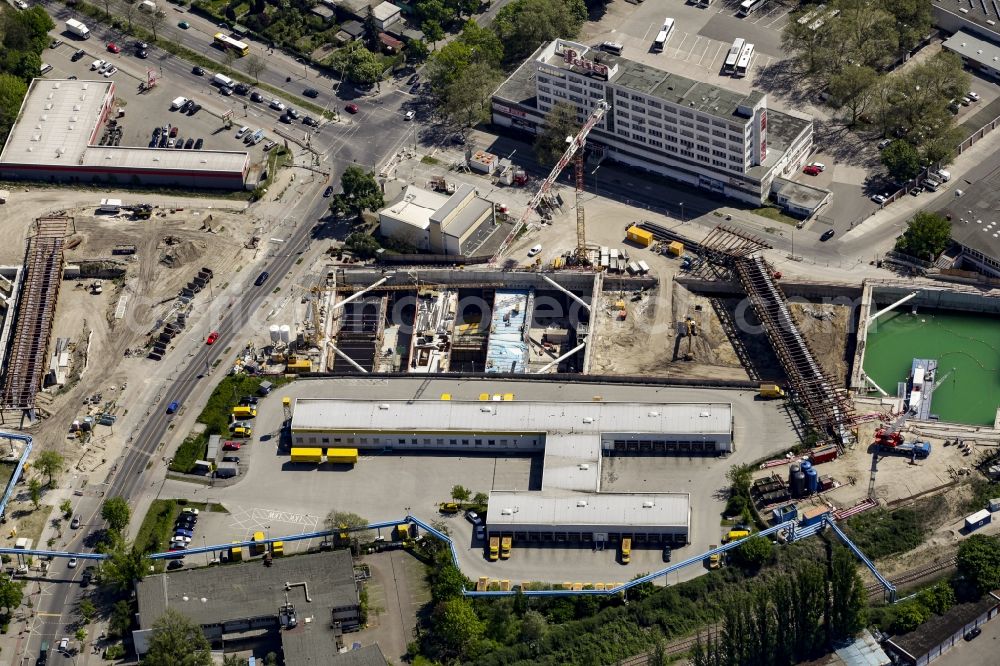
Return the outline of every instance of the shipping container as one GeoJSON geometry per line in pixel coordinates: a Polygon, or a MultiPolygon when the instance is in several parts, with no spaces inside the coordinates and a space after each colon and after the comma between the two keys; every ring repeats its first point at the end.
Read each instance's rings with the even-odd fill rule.
{"type": "Polygon", "coordinates": [[[291,462],[296,463],[321,463],[323,459],[323,452],[321,448],[313,448],[293,447],[291,450],[291,462]]]}
{"type": "Polygon", "coordinates": [[[273,556],[283,556],[284,553],[283,548],[283,543],[284,542],[280,541],[273,542],[271,547],[273,556]]]}
{"type": "Polygon", "coordinates": [[[809,454],[809,458],[813,465],[830,461],[836,459],[838,455],[838,449],[836,445],[827,445],[829,446],[818,447],[811,450],[809,454]]]}
{"type": "Polygon", "coordinates": [[[636,244],[642,247],[647,247],[652,243],[653,239],[652,233],[638,227],[632,226],[627,231],[627,240],[636,244]]]}
{"type": "Polygon", "coordinates": [[[759,394],[761,398],[769,399],[774,398],[781,398],[785,397],[785,393],[781,386],[774,384],[761,384],[759,388],[759,394]]]}
{"type": "Polygon", "coordinates": [[[782,523],[791,520],[795,520],[797,517],[797,507],[793,504],[789,504],[784,506],[773,509],[772,513],[774,518],[774,523],[782,523]]]}
{"type": "Polygon", "coordinates": [[[668,253],[673,256],[677,257],[681,256],[684,252],[684,244],[678,241],[672,241],[667,247],[668,253]]]}
{"type": "Polygon", "coordinates": [[[821,522],[824,516],[828,516],[830,513],[829,509],[825,507],[813,507],[801,513],[801,527],[807,527],[821,522]]]}
{"type": "Polygon", "coordinates": [[[991,514],[988,510],[984,509],[965,518],[965,527],[966,531],[973,531],[991,522],[991,514]]]}
{"type": "Polygon", "coordinates": [[[358,450],[355,448],[328,448],[326,454],[328,463],[337,464],[356,464],[358,460],[358,450]]]}

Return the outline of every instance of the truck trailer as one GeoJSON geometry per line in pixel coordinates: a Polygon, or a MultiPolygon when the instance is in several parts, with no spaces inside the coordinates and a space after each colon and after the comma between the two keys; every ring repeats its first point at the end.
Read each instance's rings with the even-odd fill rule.
{"type": "Polygon", "coordinates": [[[357,463],[358,459],[358,450],[355,448],[328,448],[326,454],[326,462],[333,464],[348,464],[352,465],[357,463]]]}
{"type": "Polygon", "coordinates": [[[70,19],[66,21],[65,26],[66,31],[82,39],[88,39],[90,36],[90,32],[85,24],[75,19],[70,19]]]}
{"type": "Polygon", "coordinates": [[[317,464],[323,462],[323,453],[321,448],[315,448],[293,447],[291,450],[291,462],[296,463],[313,463],[317,464]]]}

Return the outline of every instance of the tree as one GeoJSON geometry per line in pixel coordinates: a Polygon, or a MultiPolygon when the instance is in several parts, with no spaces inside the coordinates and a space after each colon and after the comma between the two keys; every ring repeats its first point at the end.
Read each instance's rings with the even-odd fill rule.
{"type": "Polygon", "coordinates": [[[447,563],[436,570],[433,577],[431,588],[432,596],[435,601],[445,601],[451,599],[462,597],[465,590],[470,582],[461,571],[451,563],[447,563]]]}
{"type": "Polygon", "coordinates": [[[539,612],[535,610],[529,610],[524,613],[520,629],[520,639],[526,643],[543,640],[548,630],[548,625],[544,616],[539,612]]]}
{"type": "Polygon", "coordinates": [[[180,613],[169,608],[154,624],[149,639],[147,652],[141,662],[142,666],[211,666],[212,660],[209,643],[199,626],[180,613]]]}
{"type": "Polygon", "coordinates": [[[113,634],[119,637],[124,637],[128,632],[131,626],[133,614],[128,600],[121,599],[116,602],[112,608],[110,620],[110,629],[113,634]]]}
{"type": "Polygon", "coordinates": [[[361,85],[370,85],[380,80],[383,69],[381,61],[378,55],[359,45],[345,54],[337,63],[346,78],[354,83],[361,85]]]}
{"type": "Polygon", "coordinates": [[[130,591],[137,580],[142,580],[148,571],[149,565],[149,560],[145,553],[134,544],[128,544],[120,535],[112,534],[112,545],[108,552],[110,556],[102,566],[101,580],[120,592],[130,591]]]}
{"type": "Polygon", "coordinates": [[[910,600],[897,605],[892,630],[896,633],[900,634],[907,633],[914,630],[926,621],[929,617],[929,612],[923,605],[914,600],[910,600]]]}
{"type": "Polygon", "coordinates": [[[111,17],[110,9],[112,5],[112,0],[102,0],[102,3],[105,9],[105,14],[107,18],[111,17]]]}
{"type": "Polygon", "coordinates": [[[22,79],[9,73],[0,73],[0,142],[5,142],[10,129],[19,112],[23,100],[27,92],[27,83],[22,79]]]}
{"type": "Polygon", "coordinates": [[[338,214],[344,215],[359,216],[363,210],[376,210],[384,206],[384,196],[373,172],[367,172],[357,166],[350,166],[343,173],[341,179],[342,192],[335,196],[331,204],[331,209],[338,214]]]}
{"type": "Polygon", "coordinates": [[[23,599],[23,594],[24,582],[15,580],[6,576],[0,578],[0,608],[4,609],[4,616],[9,617],[20,605],[23,599]]]}
{"type": "Polygon", "coordinates": [[[277,666],[278,664],[277,653],[272,651],[266,654],[264,662],[264,666],[277,666]]]}
{"type": "Polygon", "coordinates": [[[367,540],[371,532],[363,529],[369,524],[368,520],[355,513],[338,511],[334,510],[329,513],[324,522],[326,529],[332,532],[337,532],[346,528],[355,538],[363,542],[367,540]]]}
{"type": "Polygon", "coordinates": [[[259,77],[266,69],[266,62],[264,58],[258,54],[253,53],[244,58],[244,67],[248,74],[249,75],[254,77],[255,81],[259,84],[259,77]]]}
{"type": "Polygon", "coordinates": [[[40,482],[37,478],[32,478],[29,482],[29,497],[36,510],[40,507],[41,490],[42,486],[40,482]]]}
{"type": "Polygon", "coordinates": [[[408,62],[419,63],[425,61],[431,52],[425,41],[420,39],[409,41],[406,47],[406,54],[408,62]]]}
{"type": "Polygon", "coordinates": [[[936,213],[922,211],[917,213],[909,223],[902,236],[897,240],[895,250],[928,261],[933,261],[949,245],[951,234],[951,224],[947,219],[936,213]]]}
{"type": "Polygon", "coordinates": [[[88,634],[87,630],[83,627],[76,628],[76,630],[74,635],[77,641],[83,643],[86,639],[88,634]]]}
{"type": "Polygon", "coordinates": [[[769,539],[762,537],[753,537],[746,540],[739,548],[735,549],[733,553],[747,568],[755,570],[758,569],[772,558],[773,554],[773,545],[769,539]]]}
{"type": "Polygon", "coordinates": [[[564,153],[567,147],[567,138],[573,136],[579,132],[581,125],[578,119],[576,107],[572,104],[560,101],[555,104],[545,117],[545,125],[535,140],[534,149],[537,159],[544,165],[554,165],[564,153]]]}
{"type": "Polygon", "coordinates": [[[344,246],[344,250],[351,252],[353,255],[363,260],[371,259],[375,257],[380,249],[382,249],[378,241],[371,235],[367,233],[358,231],[350,233],[345,240],[344,246]]]}
{"type": "Polygon", "coordinates": [[[441,641],[448,650],[459,655],[468,646],[481,638],[485,630],[485,625],[478,617],[469,601],[464,598],[455,598],[441,603],[435,608],[434,617],[434,632],[437,639],[441,641]]]}
{"type": "Polygon", "coordinates": [[[542,43],[558,38],[574,38],[587,18],[587,9],[583,0],[515,0],[502,8],[497,14],[494,24],[495,29],[500,40],[505,46],[505,57],[508,62],[519,62],[527,57],[542,43]]]}
{"type": "Polygon", "coordinates": [[[128,502],[122,496],[117,496],[108,499],[103,503],[101,511],[101,516],[109,524],[109,529],[118,534],[123,534],[127,528],[130,521],[131,512],[128,502]]]}
{"type": "Polygon", "coordinates": [[[47,485],[51,488],[56,488],[53,478],[62,470],[64,463],[64,457],[55,451],[46,451],[41,453],[35,461],[35,467],[38,472],[46,475],[48,479],[47,485]]]}
{"type": "Polygon", "coordinates": [[[128,32],[133,32],[133,26],[132,22],[135,15],[138,10],[139,4],[138,0],[125,0],[123,7],[127,23],[128,32]]]}
{"type": "Polygon", "coordinates": [[[863,114],[871,99],[871,94],[878,77],[875,71],[869,67],[861,66],[848,66],[839,73],[831,77],[829,87],[831,97],[851,112],[850,125],[856,123],[859,116],[863,114]]]}
{"type": "Polygon", "coordinates": [[[436,42],[444,38],[445,33],[440,23],[434,20],[426,20],[421,25],[421,31],[423,32],[424,36],[432,45],[432,49],[436,47],[436,42]]]}
{"type": "Polygon", "coordinates": [[[466,501],[470,498],[471,494],[469,490],[464,487],[460,485],[454,485],[451,491],[451,497],[457,501],[462,502],[466,501]]]}
{"type": "Polygon", "coordinates": [[[472,502],[477,505],[484,506],[488,503],[489,498],[487,493],[482,492],[478,492],[472,497],[472,502]]]}
{"type": "Polygon", "coordinates": [[[143,12],[143,16],[145,21],[146,26],[151,32],[153,36],[153,42],[157,41],[157,31],[158,29],[166,18],[166,14],[159,10],[149,12],[143,12]]]}
{"type": "Polygon", "coordinates": [[[71,518],[72,514],[72,504],[70,500],[66,499],[60,503],[59,507],[60,511],[66,519],[71,518]]]}
{"type": "Polygon", "coordinates": [[[888,170],[891,177],[898,182],[904,182],[915,177],[921,170],[921,158],[916,148],[906,141],[896,140],[881,152],[881,160],[888,170]]]}
{"type": "Polygon", "coordinates": [[[86,623],[90,623],[96,614],[97,609],[93,602],[88,598],[84,598],[79,602],[78,607],[80,614],[86,623]]]}
{"type": "Polygon", "coordinates": [[[985,594],[1000,587],[1000,538],[980,534],[971,536],[960,544],[957,557],[957,567],[960,574],[974,584],[981,594],[985,594]]]}
{"type": "Polygon", "coordinates": [[[749,496],[749,492],[753,474],[753,468],[747,464],[738,464],[730,467],[726,474],[726,478],[729,482],[731,487],[731,492],[736,495],[749,496]]]}
{"type": "Polygon", "coordinates": [[[867,596],[863,583],[857,571],[857,566],[850,552],[839,544],[833,547],[830,569],[831,602],[830,607],[830,627],[835,640],[854,636],[864,627],[867,596]]]}

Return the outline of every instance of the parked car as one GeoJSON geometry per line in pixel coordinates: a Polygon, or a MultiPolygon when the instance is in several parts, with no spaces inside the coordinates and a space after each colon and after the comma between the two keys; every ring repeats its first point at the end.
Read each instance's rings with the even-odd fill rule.
{"type": "Polygon", "coordinates": [[[808,165],[809,166],[814,167],[820,171],[820,172],[825,171],[826,167],[827,166],[823,163],[817,162],[813,162],[808,165]]]}
{"type": "Polygon", "coordinates": [[[175,149],[183,149],[184,145],[184,139],[182,136],[178,136],[176,140],[176,142],[174,146],[175,149]]]}
{"type": "Polygon", "coordinates": [[[835,234],[835,230],[829,229],[820,236],[820,241],[825,242],[832,238],[835,234]]]}
{"type": "Polygon", "coordinates": [[[179,129],[177,126],[170,127],[169,136],[172,138],[176,137],[178,133],[179,129]]]}
{"type": "Polygon", "coordinates": [[[59,39],[55,39],[50,42],[49,48],[54,49],[63,44],[63,40],[59,39]]]}
{"type": "Polygon", "coordinates": [[[195,141],[194,148],[197,150],[202,148],[205,141],[201,138],[199,138],[195,141]]]}
{"type": "Polygon", "coordinates": [[[192,116],[202,109],[201,105],[195,102],[190,108],[186,115],[192,116]]]}
{"type": "Polygon", "coordinates": [[[260,93],[255,91],[255,92],[250,93],[250,98],[252,102],[260,103],[264,101],[264,97],[260,93]]]}
{"type": "Polygon", "coordinates": [[[884,204],[887,200],[887,198],[881,194],[875,194],[870,197],[872,201],[880,205],[884,204]]]}
{"type": "Polygon", "coordinates": [[[218,331],[212,331],[206,340],[206,345],[211,345],[215,343],[218,339],[220,335],[218,331]]]}
{"type": "Polygon", "coordinates": [[[68,653],[70,639],[67,637],[63,637],[60,641],[58,645],[58,651],[62,653],[68,653]]]}
{"type": "Polygon", "coordinates": [[[70,525],[71,529],[78,529],[80,526],[81,522],[79,517],[73,517],[73,518],[70,525]]]}
{"type": "Polygon", "coordinates": [[[103,75],[104,77],[108,78],[110,77],[118,71],[117,67],[113,66],[112,66],[106,70],[103,75]]]}
{"type": "Polygon", "coordinates": [[[974,92],[969,92],[967,95],[968,98],[973,101],[979,101],[980,99],[980,95],[974,92]]]}
{"type": "Polygon", "coordinates": [[[225,462],[229,462],[239,464],[241,459],[237,456],[223,456],[222,461],[225,462]]]}
{"type": "Polygon", "coordinates": [[[223,445],[223,450],[228,451],[236,451],[240,450],[241,446],[239,442],[234,441],[226,441],[223,445]]]}
{"type": "Polygon", "coordinates": [[[404,115],[404,120],[406,121],[410,121],[414,119],[416,114],[414,110],[408,110],[404,115]]]}
{"type": "Polygon", "coordinates": [[[965,633],[964,638],[967,641],[972,641],[982,633],[982,629],[977,626],[965,633]]]}
{"type": "Polygon", "coordinates": [[[181,536],[193,538],[193,531],[188,529],[180,528],[176,528],[174,533],[174,537],[181,536]]]}
{"type": "Polygon", "coordinates": [[[255,281],[255,286],[260,286],[265,283],[269,276],[269,271],[264,271],[259,274],[255,281]]]}
{"type": "Polygon", "coordinates": [[[182,509],[182,515],[189,515],[197,517],[200,513],[199,509],[190,507],[185,507],[187,508],[182,509]]]}
{"type": "Polygon", "coordinates": [[[334,188],[333,186],[327,186],[325,190],[324,191],[323,196],[327,198],[331,196],[333,194],[334,188]]]}
{"type": "Polygon", "coordinates": [[[482,524],[475,527],[475,537],[477,541],[483,541],[485,538],[485,528],[482,524]]]}
{"type": "Polygon", "coordinates": [[[662,556],[664,562],[670,562],[671,560],[672,551],[670,546],[664,546],[662,556]]]}
{"type": "Polygon", "coordinates": [[[179,408],[179,401],[171,401],[167,407],[166,412],[168,414],[172,414],[176,413],[179,408]]]}
{"type": "Polygon", "coordinates": [[[877,145],[878,150],[882,150],[889,146],[893,141],[892,139],[886,138],[879,141],[877,145]]]}
{"type": "Polygon", "coordinates": [[[352,114],[355,114],[359,112],[359,108],[357,104],[352,103],[348,103],[345,108],[348,112],[352,114]]]}
{"type": "Polygon", "coordinates": [[[466,519],[471,523],[476,526],[482,525],[483,522],[479,515],[474,511],[469,510],[465,514],[466,519]]]}
{"type": "Polygon", "coordinates": [[[75,558],[70,558],[67,564],[68,568],[76,568],[78,564],[78,559],[74,557],[75,558]]]}
{"type": "Polygon", "coordinates": [[[107,43],[107,49],[109,52],[117,54],[121,52],[121,48],[113,42],[107,43]]]}
{"type": "Polygon", "coordinates": [[[194,139],[192,138],[187,138],[184,143],[184,148],[187,149],[192,149],[194,145],[194,139]]]}
{"type": "Polygon", "coordinates": [[[183,536],[174,536],[171,540],[171,542],[175,542],[179,544],[185,545],[190,543],[192,539],[191,537],[183,536]]]}
{"type": "Polygon", "coordinates": [[[167,565],[167,570],[174,570],[178,569],[183,568],[183,564],[182,559],[172,559],[167,565]]]}
{"type": "Polygon", "coordinates": [[[818,176],[821,170],[812,165],[808,165],[803,168],[803,173],[813,176],[818,176]]]}
{"type": "Polygon", "coordinates": [[[83,58],[86,54],[83,49],[78,49],[71,57],[71,61],[76,62],[83,58]]]}
{"type": "Polygon", "coordinates": [[[537,255],[542,251],[542,246],[539,244],[537,244],[528,250],[527,257],[533,257],[537,255]]]}
{"type": "Polygon", "coordinates": [[[205,74],[205,70],[202,67],[198,66],[194,66],[192,69],[192,73],[195,75],[199,76],[203,76],[205,74]]]}
{"type": "Polygon", "coordinates": [[[319,91],[311,88],[304,89],[303,95],[310,98],[315,98],[319,96],[319,91]]]}

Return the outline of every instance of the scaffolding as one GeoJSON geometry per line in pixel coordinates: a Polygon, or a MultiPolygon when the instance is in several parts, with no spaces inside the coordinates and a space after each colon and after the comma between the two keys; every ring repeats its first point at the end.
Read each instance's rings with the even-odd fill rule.
{"type": "Polygon", "coordinates": [[[72,220],[68,217],[37,218],[35,235],[29,238],[25,261],[25,272],[11,350],[8,357],[7,370],[0,399],[3,408],[33,410],[35,405],[35,399],[48,366],[48,350],[64,262],[63,245],[67,228],[72,220]]]}

